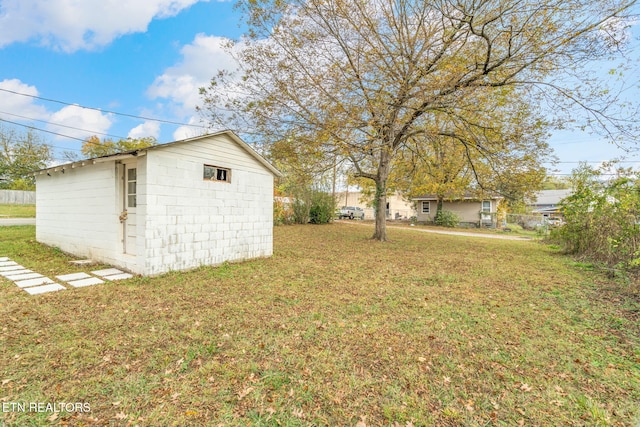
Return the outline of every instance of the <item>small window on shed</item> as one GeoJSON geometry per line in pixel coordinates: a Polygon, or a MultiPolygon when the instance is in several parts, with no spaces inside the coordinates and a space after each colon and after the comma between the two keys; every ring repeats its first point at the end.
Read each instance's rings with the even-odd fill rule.
{"type": "Polygon", "coordinates": [[[217,181],[224,182],[230,182],[231,175],[231,171],[230,169],[209,165],[204,165],[204,172],[203,176],[205,180],[217,181]]]}

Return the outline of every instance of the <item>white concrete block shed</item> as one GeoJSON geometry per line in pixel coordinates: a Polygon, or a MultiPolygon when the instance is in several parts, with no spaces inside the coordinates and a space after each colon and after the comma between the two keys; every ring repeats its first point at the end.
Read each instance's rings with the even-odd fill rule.
{"type": "Polygon", "coordinates": [[[217,133],[136,150],[52,167],[36,172],[36,237],[38,241],[75,255],[117,266],[142,275],[155,275],[174,270],[185,270],[204,265],[216,265],[224,262],[271,256],[273,251],[273,195],[274,177],[282,174],[231,131],[217,133]]]}

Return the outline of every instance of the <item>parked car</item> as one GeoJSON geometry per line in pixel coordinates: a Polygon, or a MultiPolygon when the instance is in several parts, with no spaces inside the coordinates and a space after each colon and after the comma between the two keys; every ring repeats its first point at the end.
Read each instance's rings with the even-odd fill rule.
{"type": "Polygon", "coordinates": [[[340,220],[345,218],[352,219],[358,219],[363,220],[365,215],[364,211],[361,207],[347,206],[343,206],[339,211],[338,216],[340,220]]]}

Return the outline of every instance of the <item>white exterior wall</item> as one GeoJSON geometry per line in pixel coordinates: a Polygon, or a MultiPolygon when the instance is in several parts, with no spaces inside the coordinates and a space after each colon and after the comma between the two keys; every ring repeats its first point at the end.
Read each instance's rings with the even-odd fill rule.
{"type": "Polygon", "coordinates": [[[273,251],[273,174],[237,144],[224,135],[220,135],[184,144],[148,151],[146,157],[146,181],[143,186],[139,182],[138,220],[145,233],[137,238],[139,242],[144,241],[145,248],[138,248],[144,255],[144,264],[138,272],[147,275],[154,275],[173,270],[183,270],[205,265],[216,265],[228,261],[271,256],[273,251]],[[203,179],[204,164],[231,169],[231,183],[217,182],[203,179]]]}
{"type": "Polygon", "coordinates": [[[75,255],[109,263],[116,264],[116,255],[120,249],[119,212],[116,205],[117,199],[116,171],[114,161],[74,168],[69,168],[62,172],[51,172],[50,176],[44,174],[36,176],[36,239],[40,242],[57,247],[64,251],[75,255]]]}

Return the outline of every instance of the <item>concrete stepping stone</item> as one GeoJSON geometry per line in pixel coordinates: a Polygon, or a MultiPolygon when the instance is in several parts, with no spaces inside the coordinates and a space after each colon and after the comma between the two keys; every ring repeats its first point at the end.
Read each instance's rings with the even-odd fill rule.
{"type": "Polygon", "coordinates": [[[22,266],[17,264],[16,265],[0,267],[0,272],[11,271],[26,269],[22,266]]]}
{"type": "Polygon", "coordinates": [[[49,284],[41,286],[30,287],[23,289],[27,292],[32,295],[40,294],[50,292],[62,290],[63,290],[67,289],[56,283],[51,283],[53,284],[49,284]]]}
{"type": "Polygon", "coordinates": [[[0,267],[14,266],[18,265],[18,263],[13,261],[3,261],[1,262],[0,263],[0,267]]]}
{"type": "Polygon", "coordinates": [[[46,284],[53,284],[54,282],[50,279],[46,277],[39,277],[41,278],[36,278],[25,280],[16,281],[15,283],[18,287],[23,288],[31,287],[46,284]]]}
{"type": "Polygon", "coordinates": [[[23,274],[29,273],[33,273],[33,271],[32,270],[24,269],[25,268],[18,270],[4,271],[0,271],[0,276],[2,276],[6,278],[8,276],[23,274]]]}
{"type": "Polygon", "coordinates": [[[68,282],[68,284],[74,287],[83,287],[88,286],[105,283],[104,281],[98,278],[92,277],[89,278],[71,281],[68,282]]]}
{"type": "Polygon", "coordinates": [[[91,271],[91,273],[101,277],[104,277],[114,275],[122,274],[125,272],[115,268],[108,268],[110,269],[105,269],[101,270],[91,271]]]}
{"type": "Polygon", "coordinates": [[[79,273],[75,273],[57,276],[55,277],[61,281],[68,282],[81,279],[86,279],[91,277],[93,277],[86,273],[81,272],[79,273]]]}
{"type": "Polygon", "coordinates": [[[19,281],[29,279],[40,278],[44,276],[40,274],[32,272],[33,273],[27,273],[11,275],[5,276],[6,279],[14,281],[19,281]]]}
{"type": "Polygon", "coordinates": [[[11,260],[7,257],[0,257],[0,262],[4,262],[9,261],[11,260]]]}

